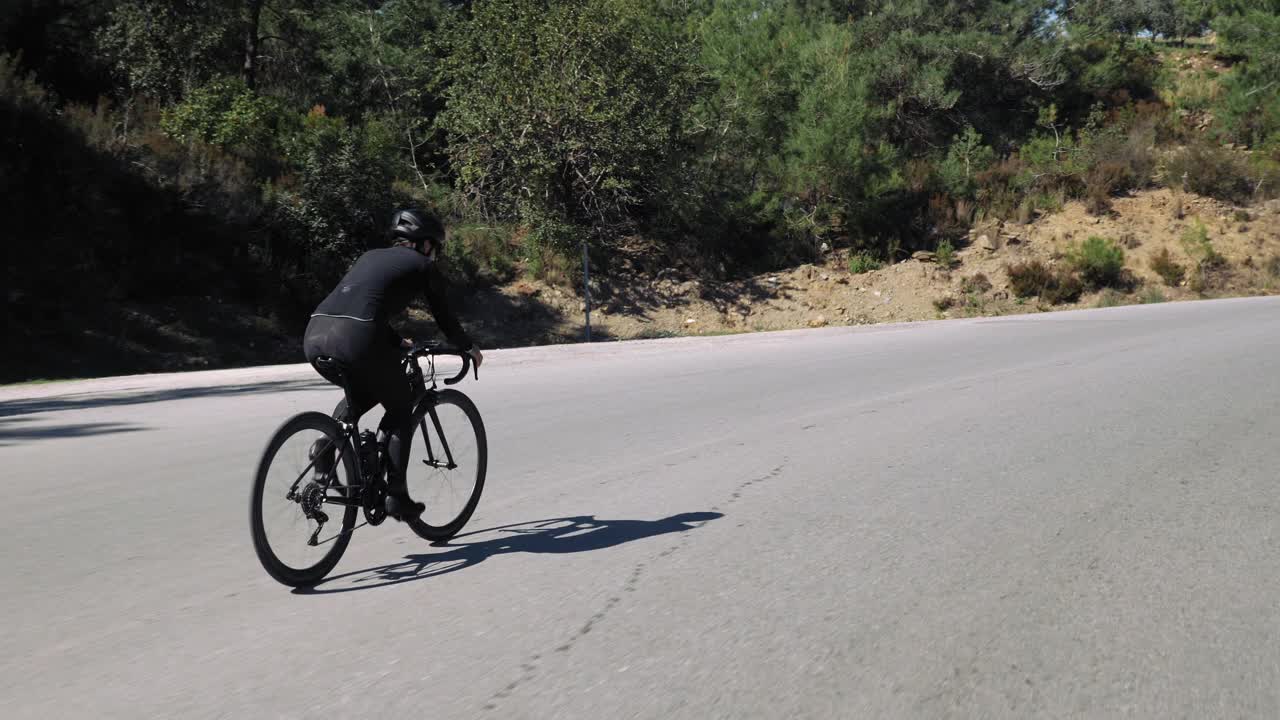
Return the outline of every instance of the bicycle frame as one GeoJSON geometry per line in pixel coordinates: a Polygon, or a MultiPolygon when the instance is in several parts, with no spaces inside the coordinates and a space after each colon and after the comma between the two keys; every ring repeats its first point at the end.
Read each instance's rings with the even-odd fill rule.
{"type": "MultiPolygon", "coordinates": [[[[335,418],[343,429],[338,441],[339,447],[333,462],[334,473],[325,475],[321,490],[323,494],[322,503],[361,508],[364,506],[364,496],[369,482],[357,449],[356,473],[359,484],[348,484],[348,491],[355,491],[354,496],[349,492],[347,497],[329,495],[329,491],[337,470],[341,465],[346,452],[356,446],[359,441],[360,433],[357,419],[352,418],[350,422],[343,418],[335,418]]],[[[314,468],[317,458],[331,449],[332,441],[313,457],[292,484],[286,498],[291,500],[295,497],[298,486],[314,468]]],[[[352,407],[351,396],[343,384],[345,407],[352,407]]]]}
{"type": "MultiPolygon", "coordinates": [[[[417,426],[421,430],[428,457],[423,462],[429,466],[452,470],[457,468],[439,418],[435,410],[437,391],[434,355],[427,355],[431,363],[431,387],[426,387],[426,378],[416,361],[409,360],[415,380],[421,383],[422,391],[418,393],[411,404],[416,415],[426,405],[426,412],[430,417],[445,455],[444,462],[437,459],[424,419],[417,426]]],[[[348,489],[358,491],[354,497],[332,496],[328,494],[334,475],[327,475],[322,486],[324,503],[345,506],[364,507],[365,494],[371,483],[361,460],[357,456],[356,473],[359,484],[347,485],[348,489]]],[[[340,446],[334,460],[334,469],[340,467],[344,456],[347,451],[356,447],[360,437],[358,418],[349,420],[337,418],[344,431],[338,441],[340,446]]],[[[301,481],[314,469],[316,459],[312,458],[290,487],[287,497],[292,500],[301,481]]],[[[344,384],[343,388],[346,408],[352,406],[350,395],[344,384]]],[[[378,447],[380,461],[383,448],[378,447]]],[[[331,448],[325,447],[321,452],[326,452],[331,448]]]]}

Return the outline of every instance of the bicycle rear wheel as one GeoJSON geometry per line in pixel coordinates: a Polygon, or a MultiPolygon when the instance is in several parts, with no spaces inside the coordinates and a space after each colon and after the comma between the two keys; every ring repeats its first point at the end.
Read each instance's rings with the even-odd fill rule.
{"type": "Polygon", "coordinates": [[[411,529],[422,538],[433,541],[447,540],[457,534],[469,520],[477,506],[483,489],[487,468],[487,440],[484,426],[478,410],[467,396],[455,390],[444,390],[435,394],[435,404],[424,403],[413,416],[413,430],[406,476],[410,497],[425,504],[425,510],[419,517],[408,522],[411,529]]]}
{"type": "Polygon", "coordinates": [[[339,446],[344,440],[340,423],[321,412],[306,412],[291,418],[276,431],[264,452],[257,471],[251,498],[250,522],[254,548],[261,563],[269,575],[283,584],[294,587],[314,585],[332,570],[347,548],[357,515],[357,507],[334,502],[356,497],[354,486],[357,475],[354,450],[339,446]],[[316,455],[322,456],[318,464],[314,459],[316,455]]]}

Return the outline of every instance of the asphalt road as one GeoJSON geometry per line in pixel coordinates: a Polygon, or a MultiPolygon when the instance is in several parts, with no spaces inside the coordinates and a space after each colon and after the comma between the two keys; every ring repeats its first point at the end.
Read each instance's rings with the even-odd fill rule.
{"type": "Polygon", "coordinates": [[[491,352],[478,382],[464,384],[487,420],[491,461],[487,491],[466,533],[449,547],[432,547],[394,523],[359,530],[330,582],[297,594],[267,578],[253,554],[246,520],[251,474],[270,432],[295,411],[331,408],[337,394],[303,366],[146,377],[0,389],[0,453],[7,512],[0,530],[0,715],[6,718],[238,718],[397,717],[486,718],[1280,717],[1280,300],[1264,299],[1176,304],[964,321],[491,352]]]}

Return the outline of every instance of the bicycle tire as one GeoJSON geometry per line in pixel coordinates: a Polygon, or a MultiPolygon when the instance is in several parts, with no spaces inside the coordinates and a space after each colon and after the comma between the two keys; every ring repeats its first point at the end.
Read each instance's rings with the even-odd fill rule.
{"type": "MultiPolygon", "coordinates": [[[[341,531],[336,537],[331,548],[314,564],[308,567],[296,568],[281,560],[271,546],[264,523],[263,502],[268,477],[272,462],[283,445],[292,437],[300,432],[308,430],[320,432],[337,443],[342,438],[342,428],[336,420],[321,412],[304,412],[289,419],[276,430],[267,446],[259,463],[251,496],[250,519],[251,532],[255,551],[266,572],[275,580],[290,587],[305,587],[318,583],[336,566],[349,544],[357,513],[356,506],[328,505],[334,508],[343,508],[341,531]]],[[[349,496],[353,493],[349,485],[351,478],[358,478],[355,461],[355,452],[349,447],[341,454],[346,483],[339,476],[338,481],[349,496]]]]}
{"type": "Polygon", "coordinates": [[[408,521],[409,527],[419,536],[429,541],[440,542],[452,538],[467,524],[478,505],[484,486],[487,469],[487,438],[485,428],[478,409],[470,398],[456,390],[445,389],[436,393],[434,404],[422,404],[413,415],[413,426],[415,435],[419,432],[424,421],[431,426],[428,416],[430,408],[445,405],[453,405],[460,409],[471,423],[476,442],[476,472],[475,485],[467,502],[459,514],[451,521],[442,525],[433,525],[423,520],[421,516],[408,521]]]}

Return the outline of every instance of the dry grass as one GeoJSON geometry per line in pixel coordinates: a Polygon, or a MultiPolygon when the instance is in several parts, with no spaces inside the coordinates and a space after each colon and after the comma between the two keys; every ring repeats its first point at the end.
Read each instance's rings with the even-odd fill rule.
{"type": "Polygon", "coordinates": [[[1168,248],[1163,248],[1150,259],[1150,267],[1163,281],[1168,287],[1178,287],[1186,277],[1186,269],[1174,259],[1168,248]]]}

